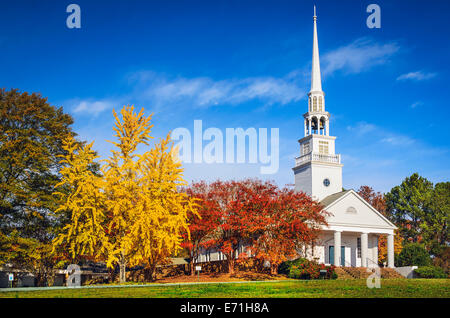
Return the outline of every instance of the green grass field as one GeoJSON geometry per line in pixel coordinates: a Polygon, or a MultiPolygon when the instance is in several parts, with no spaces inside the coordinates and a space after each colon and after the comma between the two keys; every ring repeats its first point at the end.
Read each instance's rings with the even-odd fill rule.
{"type": "Polygon", "coordinates": [[[249,298],[253,297],[268,298],[282,297],[295,298],[340,297],[348,298],[369,297],[393,297],[408,298],[435,297],[450,298],[450,279],[390,279],[381,281],[381,288],[368,289],[365,280],[330,280],[300,281],[271,282],[255,283],[225,284],[218,283],[210,284],[186,285],[131,287],[122,287],[67,289],[36,291],[24,291],[0,292],[0,297],[23,298],[27,297],[40,298],[103,298],[122,297],[135,298],[158,297],[182,297],[189,298],[204,297],[213,298],[217,297],[230,298],[236,297],[249,298]]]}

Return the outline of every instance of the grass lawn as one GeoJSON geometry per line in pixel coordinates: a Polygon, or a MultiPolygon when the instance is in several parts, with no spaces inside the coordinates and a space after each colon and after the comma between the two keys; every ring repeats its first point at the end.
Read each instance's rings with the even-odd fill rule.
{"type": "Polygon", "coordinates": [[[5,297],[20,298],[24,297],[67,298],[88,298],[92,297],[99,298],[124,297],[133,298],[160,297],[183,297],[187,298],[204,297],[213,298],[217,297],[228,298],[238,297],[247,298],[258,297],[262,298],[271,297],[303,298],[334,297],[354,298],[361,297],[398,297],[402,298],[415,297],[431,297],[450,298],[450,279],[382,279],[380,288],[369,289],[366,285],[366,280],[329,280],[295,281],[252,283],[226,284],[217,283],[211,284],[185,285],[151,286],[139,287],[63,289],[56,290],[32,291],[0,292],[0,298],[5,297]]]}

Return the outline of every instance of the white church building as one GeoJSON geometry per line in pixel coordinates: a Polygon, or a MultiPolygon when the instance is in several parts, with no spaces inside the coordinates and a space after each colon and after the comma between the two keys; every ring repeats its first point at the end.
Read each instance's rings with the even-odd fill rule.
{"type": "Polygon", "coordinates": [[[322,90],[317,29],[317,18],[314,11],[313,43],[311,87],[308,97],[308,110],[304,115],[304,137],[299,140],[300,148],[300,156],[296,158],[293,170],[295,177],[295,189],[306,193],[316,200],[321,202],[327,212],[331,213],[327,220],[328,226],[323,228],[318,241],[306,251],[307,257],[316,259],[321,263],[349,267],[370,267],[378,263],[378,240],[380,236],[387,236],[388,267],[394,267],[394,225],[353,190],[343,190],[341,156],[335,152],[335,143],[336,137],[330,135],[330,115],[326,110],[325,95],[322,90]]]}
{"type": "MultiPolygon", "coordinates": [[[[387,236],[387,266],[394,268],[394,231],[397,227],[387,219],[353,190],[343,190],[341,156],[335,153],[335,143],[336,137],[330,135],[330,115],[326,110],[325,95],[322,90],[317,31],[317,18],[314,11],[312,71],[311,78],[311,89],[308,95],[308,110],[304,115],[304,137],[298,141],[300,145],[300,156],[296,158],[293,170],[295,177],[295,190],[304,192],[323,205],[325,210],[331,214],[327,219],[328,227],[323,227],[319,238],[314,245],[309,247],[302,251],[303,256],[314,259],[321,263],[349,267],[372,267],[378,263],[378,240],[380,236],[387,236]]],[[[201,252],[197,261],[202,262],[220,260],[224,260],[225,256],[218,250],[214,248],[210,248],[201,252]]],[[[240,245],[237,254],[246,253],[245,245],[240,245]]]]}

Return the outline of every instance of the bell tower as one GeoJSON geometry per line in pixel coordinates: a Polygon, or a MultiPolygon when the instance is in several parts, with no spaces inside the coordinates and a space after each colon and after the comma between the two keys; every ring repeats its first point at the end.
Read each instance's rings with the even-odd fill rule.
{"type": "Polygon", "coordinates": [[[325,110],[325,95],[322,90],[318,42],[316,9],[314,6],[313,27],[313,50],[312,59],[311,88],[308,94],[308,111],[303,115],[304,121],[304,137],[299,140],[300,148],[300,156],[295,159],[295,166],[293,169],[295,177],[295,190],[302,191],[309,195],[314,199],[319,201],[329,195],[342,191],[342,166],[339,154],[335,154],[335,141],[336,137],[330,136],[329,125],[330,114],[325,110]]]}

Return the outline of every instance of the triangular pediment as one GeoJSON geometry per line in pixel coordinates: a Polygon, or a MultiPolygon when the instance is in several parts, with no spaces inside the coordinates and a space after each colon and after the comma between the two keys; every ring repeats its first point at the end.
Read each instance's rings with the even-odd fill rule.
{"type": "Polygon", "coordinates": [[[387,229],[396,229],[395,225],[393,224],[367,202],[353,190],[342,191],[324,198],[321,202],[325,207],[326,211],[332,214],[327,218],[327,222],[331,225],[341,225],[375,227],[387,229]]]}

